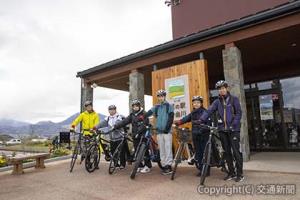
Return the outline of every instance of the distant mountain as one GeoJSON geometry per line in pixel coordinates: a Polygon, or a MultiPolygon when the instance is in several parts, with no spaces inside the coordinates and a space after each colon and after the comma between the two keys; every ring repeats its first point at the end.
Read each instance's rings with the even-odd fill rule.
{"type": "Polygon", "coordinates": [[[10,119],[0,119],[0,127],[3,126],[5,126],[9,124],[11,127],[20,127],[28,125],[30,125],[30,123],[18,121],[10,119]]]}
{"type": "MultiPolygon", "coordinates": [[[[62,121],[57,123],[50,121],[42,121],[35,124],[26,123],[26,122],[17,121],[9,119],[0,119],[0,135],[6,134],[14,137],[22,135],[39,135],[47,137],[51,137],[58,134],[62,131],[68,131],[70,127],[70,125],[79,114],[80,113],[77,113],[62,121]]],[[[102,120],[106,117],[104,116],[106,115],[98,114],[101,120],[102,120]]]]}

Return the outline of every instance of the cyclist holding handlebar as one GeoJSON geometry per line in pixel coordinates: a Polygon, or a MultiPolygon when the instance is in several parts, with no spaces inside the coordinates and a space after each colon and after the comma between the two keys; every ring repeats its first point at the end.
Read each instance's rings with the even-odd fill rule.
{"type": "MultiPolygon", "coordinates": [[[[195,160],[197,163],[197,167],[199,171],[198,175],[196,176],[201,176],[203,154],[205,146],[208,140],[209,134],[208,135],[209,130],[201,127],[200,124],[200,118],[202,114],[206,112],[206,110],[203,106],[203,97],[199,96],[195,96],[192,98],[193,110],[190,114],[189,114],[178,121],[175,122],[175,125],[178,126],[184,124],[188,122],[192,122],[192,138],[195,149],[195,160]]],[[[208,122],[204,123],[202,124],[208,124],[208,122]]],[[[209,172],[209,170],[207,174],[208,176],[209,172]]]]}
{"type": "MultiPolygon", "coordinates": [[[[148,118],[144,118],[145,112],[141,106],[141,102],[138,100],[133,100],[131,104],[132,108],[132,112],[126,118],[119,122],[115,124],[114,129],[118,129],[127,125],[131,123],[132,125],[132,135],[134,147],[135,151],[136,151],[140,141],[141,135],[145,134],[147,130],[146,131],[145,124],[146,126],[150,123],[149,122],[148,118]]],[[[147,173],[151,171],[152,166],[148,150],[146,150],[144,161],[144,164],[141,163],[139,167],[138,171],[142,173],[147,173]]]]}
{"type": "Polygon", "coordinates": [[[218,117],[218,125],[219,133],[222,145],[225,152],[225,158],[229,169],[228,175],[223,180],[228,180],[235,179],[236,182],[240,182],[244,180],[243,171],[243,161],[242,154],[240,151],[240,123],[242,115],[241,106],[238,97],[231,95],[228,89],[228,84],[225,80],[221,80],[216,83],[216,88],[219,92],[219,98],[215,100],[205,113],[201,116],[201,121],[206,121],[211,114],[217,111],[218,117]],[[233,162],[233,156],[235,160],[235,168],[233,162]]]}

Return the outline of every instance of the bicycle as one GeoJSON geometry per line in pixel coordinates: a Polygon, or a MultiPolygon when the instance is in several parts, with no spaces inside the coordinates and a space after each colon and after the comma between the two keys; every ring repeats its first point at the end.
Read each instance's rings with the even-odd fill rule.
{"type": "Polygon", "coordinates": [[[96,170],[99,166],[101,154],[100,146],[101,147],[104,153],[106,162],[111,160],[111,155],[109,147],[106,143],[109,143],[109,141],[101,137],[101,135],[106,135],[113,131],[112,129],[102,128],[101,128],[97,130],[96,131],[95,135],[94,133],[89,143],[89,146],[86,153],[85,166],[86,170],[90,173],[96,170]]]}
{"type": "Polygon", "coordinates": [[[225,166],[226,162],[224,156],[224,151],[220,143],[221,143],[220,138],[218,134],[218,128],[213,126],[203,125],[200,126],[202,127],[210,130],[209,134],[209,138],[205,147],[203,157],[202,164],[202,168],[200,180],[200,185],[204,185],[205,180],[207,176],[207,174],[209,167],[215,167],[220,168],[221,166],[221,171],[229,173],[225,166]]]}
{"type": "Polygon", "coordinates": [[[121,165],[120,162],[121,151],[124,149],[124,145],[127,145],[127,141],[129,141],[133,143],[133,140],[130,138],[129,138],[127,134],[119,133],[122,135],[122,139],[120,143],[115,150],[111,158],[108,171],[110,175],[114,173],[116,168],[121,165]]]}
{"type": "MultiPolygon", "coordinates": [[[[140,165],[140,164],[144,158],[146,150],[149,150],[150,158],[151,161],[157,163],[160,169],[164,169],[163,168],[160,161],[160,155],[158,147],[158,145],[154,140],[152,137],[151,131],[154,130],[150,125],[146,126],[145,125],[146,131],[146,133],[142,135],[140,141],[136,150],[135,149],[134,158],[135,162],[130,176],[131,179],[134,179],[136,175],[138,169],[140,165]]],[[[137,136],[139,135],[138,133],[137,136]]]]}
{"type": "Polygon", "coordinates": [[[86,152],[87,152],[88,138],[84,136],[82,139],[82,133],[79,133],[73,132],[74,138],[74,142],[77,134],[78,135],[78,139],[73,150],[73,151],[70,164],[70,174],[73,170],[74,166],[77,159],[78,155],[81,155],[80,165],[82,163],[85,158],[86,152]]]}
{"type": "Polygon", "coordinates": [[[174,165],[171,177],[171,180],[175,180],[174,179],[177,169],[178,165],[183,160],[183,156],[185,150],[186,151],[188,155],[189,164],[191,165],[196,164],[197,167],[197,162],[193,161],[194,153],[188,143],[191,139],[191,131],[187,128],[183,128],[176,126],[175,125],[175,129],[177,130],[177,136],[179,144],[179,146],[176,152],[174,159],[174,165]],[[193,162],[190,162],[191,161],[193,162]]]}

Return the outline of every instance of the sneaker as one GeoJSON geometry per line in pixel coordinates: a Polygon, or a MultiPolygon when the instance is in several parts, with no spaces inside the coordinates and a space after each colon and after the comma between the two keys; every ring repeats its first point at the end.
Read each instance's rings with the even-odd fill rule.
{"type": "Polygon", "coordinates": [[[188,165],[194,165],[195,164],[195,160],[196,159],[192,158],[188,160],[188,165]]]}
{"type": "Polygon", "coordinates": [[[236,182],[240,182],[244,181],[245,177],[244,179],[244,176],[240,175],[241,176],[237,176],[235,180],[236,182]]]}
{"type": "Polygon", "coordinates": [[[229,174],[223,179],[226,181],[230,180],[235,179],[236,176],[233,174],[229,174]]]}
{"type": "Polygon", "coordinates": [[[169,166],[166,166],[162,173],[164,175],[168,175],[172,173],[172,169],[171,166],[167,165],[169,166]]]}
{"type": "Polygon", "coordinates": [[[141,172],[141,171],[143,168],[144,167],[140,167],[137,169],[137,173],[141,172]]]}
{"type": "Polygon", "coordinates": [[[140,172],[143,173],[148,173],[152,170],[147,166],[143,167],[145,168],[142,168],[140,172]]]}
{"type": "Polygon", "coordinates": [[[118,168],[121,170],[125,169],[125,166],[122,165],[118,168]]]}

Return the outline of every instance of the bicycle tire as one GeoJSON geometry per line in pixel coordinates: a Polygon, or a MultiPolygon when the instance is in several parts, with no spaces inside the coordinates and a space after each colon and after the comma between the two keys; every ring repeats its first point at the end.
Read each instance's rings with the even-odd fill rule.
{"type": "Polygon", "coordinates": [[[78,143],[77,143],[74,148],[72,155],[71,161],[70,164],[70,174],[72,172],[76,161],[78,156],[78,147],[79,147],[78,143]]]}
{"type": "Polygon", "coordinates": [[[146,146],[143,142],[140,147],[138,152],[136,161],[135,161],[133,169],[130,176],[131,179],[134,179],[136,175],[137,171],[138,167],[139,169],[140,162],[141,164],[143,157],[144,159],[144,155],[146,150],[146,146]]]}
{"type": "Polygon", "coordinates": [[[204,184],[206,177],[209,166],[211,153],[211,143],[208,143],[205,148],[204,153],[205,162],[203,162],[203,164],[201,174],[200,181],[200,185],[204,185],[204,184]]]}
{"type": "Polygon", "coordinates": [[[85,161],[85,167],[88,172],[91,173],[94,171],[95,171],[99,164],[100,158],[100,147],[99,149],[98,145],[91,145],[88,150],[86,154],[85,161]]]}
{"type": "Polygon", "coordinates": [[[175,160],[174,158],[175,164],[172,172],[171,179],[171,180],[175,180],[174,179],[176,173],[177,167],[180,162],[181,158],[180,160],[182,153],[182,149],[183,151],[184,144],[180,144],[180,146],[176,154],[175,160]]]}
{"type": "Polygon", "coordinates": [[[120,158],[120,156],[123,144],[121,143],[120,143],[113,154],[113,156],[111,157],[108,171],[110,175],[114,173],[117,166],[118,166],[120,158]]]}

